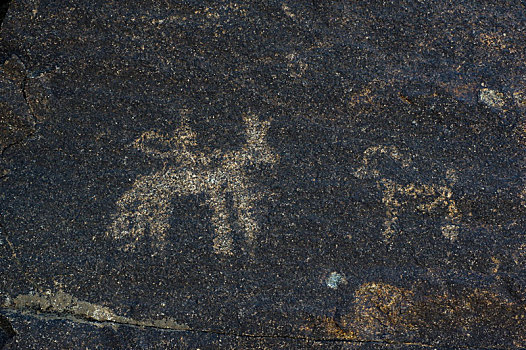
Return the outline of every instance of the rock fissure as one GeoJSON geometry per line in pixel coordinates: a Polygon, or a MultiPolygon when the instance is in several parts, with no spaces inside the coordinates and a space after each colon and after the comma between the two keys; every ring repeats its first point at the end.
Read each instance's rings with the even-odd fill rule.
{"type": "MultiPolygon", "coordinates": [[[[85,324],[100,327],[114,327],[123,326],[142,329],[148,329],[171,332],[184,332],[210,334],[215,334],[219,336],[226,336],[261,339],[300,340],[314,342],[393,345],[416,346],[427,348],[435,347],[436,345],[423,343],[394,341],[382,339],[353,339],[334,337],[313,337],[298,335],[274,334],[256,334],[206,329],[192,328],[185,324],[180,324],[169,318],[158,320],[147,319],[141,320],[119,316],[109,309],[105,307],[81,301],[65,293],[58,293],[54,295],[43,296],[35,295],[19,295],[6,305],[1,305],[0,309],[7,315],[23,315],[47,321],[67,321],[79,324],[85,324]]],[[[454,346],[463,349],[473,349],[477,347],[463,346],[454,346]]],[[[499,350],[504,349],[500,347],[492,347],[487,349],[499,350]]]]}
{"type": "MultiPolygon", "coordinates": [[[[300,340],[316,342],[335,342],[344,343],[365,344],[370,343],[390,345],[405,345],[412,346],[433,347],[433,345],[420,343],[398,342],[383,340],[355,340],[335,338],[321,338],[293,335],[252,334],[231,332],[208,329],[198,329],[187,327],[176,328],[167,326],[165,327],[151,324],[157,320],[131,320],[131,322],[127,322],[104,320],[95,320],[82,316],[65,313],[49,312],[43,312],[32,309],[6,308],[0,309],[7,315],[19,314],[37,318],[48,321],[58,320],[91,325],[99,327],[112,326],[123,326],[144,329],[152,329],[161,331],[176,332],[185,332],[198,333],[215,334],[221,336],[226,336],[267,339],[277,339],[300,340]]],[[[497,350],[501,348],[491,348],[497,350]]],[[[465,347],[467,350],[471,347],[465,347]]]]}
{"type": "MultiPolygon", "coordinates": [[[[4,157],[5,153],[10,149],[25,142],[28,138],[32,137],[34,135],[33,131],[26,136],[26,137],[7,144],[1,151],[0,153],[0,157],[4,157]]],[[[8,174],[3,174],[0,178],[6,177],[7,175],[8,174]]]]}
{"type": "MultiPolygon", "coordinates": [[[[27,107],[27,112],[30,118],[29,123],[30,124],[25,133],[24,137],[18,138],[13,141],[6,144],[0,151],[0,157],[4,157],[4,156],[8,150],[18,145],[22,144],[34,136],[36,132],[35,128],[38,120],[34,112],[31,104],[29,100],[29,96],[27,90],[28,80],[30,79],[26,68],[26,64],[17,56],[13,54],[11,60],[14,60],[14,64],[18,66],[18,74],[23,76],[14,79],[19,79],[18,82],[17,87],[23,98],[23,102],[27,107]]],[[[6,176],[5,173],[2,177],[6,176]]]]}
{"type": "MultiPolygon", "coordinates": [[[[32,107],[31,102],[30,104],[29,99],[27,91],[27,86],[29,78],[27,74],[27,72],[24,73],[26,73],[22,81],[21,88],[22,95],[25,102],[28,108],[29,113],[32,119],[35,126],[38,120],[38,119],[35,114],[32,107]]],[[[29,134],[28,138],[34,135],[34,131],[29,134]]]]}

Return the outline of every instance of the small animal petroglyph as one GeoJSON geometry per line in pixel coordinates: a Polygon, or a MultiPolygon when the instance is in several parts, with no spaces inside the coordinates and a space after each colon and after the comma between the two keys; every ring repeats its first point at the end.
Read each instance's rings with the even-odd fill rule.
{"type": "Polygon", "coordinates": [[[398,231],[397,224],[400,213],[403,209],[403,203],[400,197],[404,197],[416,200],[419,199],[426,199],[426,201],[416,206],[418,211],[425,213],[430,213],[439,208],[445,208],[447,211],[446,218],[446,222],[441,228],[443,236],[453,241],[457,238],[458,230],[459,212],[453,199],[451,189],[446,186],[439,185],[415,184],[402,185],[387,179],[379,180],[383,190],[383,196],[382,201],[386,206],[386,218],[384,224],[384,236],[387,240],[391,240],[393,236],[398,231]]]}
{"type": "MultiPolygon", "coordinates": [[[[380,172],[375,166],[380,162],[382,157],[388,157],[401,164],[401,168],[408,168],[412,162],[411,158],[403,154],[394,146],[374,146],[368,148],[364,153],[362,164],[355,172],[355,176],[363,179],[368,178],[373,179],[377,179],[377,185],[383,194],[382,201],[386,207],[386,217],[384,223],[384,229],[383,234],[387,242],[392,241],[394,235],[399,233],[398,225],[399,217],[407,204],[408,200],[418,201],[416,208],[419,212],[431,214],[437,210],[441,209],[446,211],[444,223],[441,229],[443,236],[453,241],[458,237],[458,226],[460,219],[460,213],[452,196],[452,190],[445,184],[419,184],[411,183],[403,185],[391,179],[380,177],[380,172]]],[[[455,183],[456,179],[455,173],[450,169],[447,173],[448,183],[455,183]]]]}
{"type": "Polygon", "coordinates": [[[259,229],[258,223],[254,217],[254,207],[262,195],[255,190],[246,174],[245,167],[260,163],[275,164],[280,157],[272,152],[266,141],[266,137],[270,122],[260,121],[255,115],[244,115],[246,143],[241,149],[225,152],[217,150],[207,154],[190,149],[196,145],[196,135],[183,119],[181,126],[171,136],[161,135],[152,131],[145,132],[132,146],[153,157],[170,160],[171,164],[164,169],[138,178],[133,185],[117,202],[119,211],[108,230],[109,235],[117,239],[129,239],[123,250],[135,249],[140,239],[148,233],[153,239],[153,243],[159,250],[164,247],[172,210],[171,202],[176,196],[203,194],[207,197],[206,202],[213,211],[211,220],[215,230],[213,241],[214,252],[224,254],[232,254],[233,244],[232,229],[229,223],[230,216],[235,214],[237,223],[244,232],[246,239],[249,244],[254,240],[259,229]],[[227,194],[232,194],[234,214],[228,209],[227,194]]]}
{"type": "Polygon", "coordinates": [[[398,150],[396,146],[388,146],[380,145],[378,146],[373,146],[366,149],[363,154],[362,163],[360,167],[354,172],[355,176],[362,179],[369,178],[376,178],[380,176],[380,171],[376,169],[376,167],[379,161],[381,156],[386,156],[391,158],[396,161],[400,162],[403,168],[407,168],[412,162],[411,158],[404,155],[398,150]]]}

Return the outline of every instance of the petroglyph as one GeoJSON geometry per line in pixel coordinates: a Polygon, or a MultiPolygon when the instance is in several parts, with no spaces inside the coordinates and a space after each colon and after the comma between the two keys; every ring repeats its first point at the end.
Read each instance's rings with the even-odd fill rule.
{"type": "Polygon", "coordinates": [[[171,160],[173,164],[160,171],[138,178],[133,185],[117,202],[119,210],[108,230],[108,234],[117,239],[127,239],[128,243],[124,244],[123,250],[134,250],[141,238],[148,234],[152,237],[152,244],[158,249],[164,248],[172,210],[172,200],[178,196],[205,194],[207,203],[213,211],[211,221],[215,229],[213,244],[214,252],[224,254],[232,254],[233,244],[232,228],[229,222],[231,215],[235,214],[237,223],[244,232],[245,238],[250,245],[260,228],[254,216],[255,204],[261,199],[262,193],[256,191],[246,174],[246,167],[260,163],[275,164],[280,158],[272,151],[265,140],[270,125],[269,121],[261,121],[254,115],[248,114],[243,117],[246,127],[245,134],[246,142],[241,149],[225,152],[218,150],[206,154],[192,149],[196,144],[196,134],[187,124],[184,116],[180,127],[170,136],[161,135],[153,131],[146,132],[132,144],[135,148],[153,157],[171,160]],[[228,209],[227,194],[231,194],[233,201],[233,213],[228,209]]]}
{"type": "MultiPolygon", "coordinates": [[[[407,204],[408,200],[419,201],[416,210],[422,213],[432,214],[440,210],[445,211],[445,221],[441,228],[442,235],[452,241],[456,240],[458,233],[458,225],[460,221],[460,213],[453,198],[452,189],[445,184],[401,184],[391,179],[379,177],[381,174],[377,167],[382,158],[387,157],[400,164],[402,168],[408,168],[412,162],[411,157],[403,154],[394,146],[373,146],[365,150],[361,165],[355,172],[356,177],[364,179],[377,179],[377,185],[383,194],[382,201],[386,208],[383,234],[387,242],[391,242],[395,234],[400,234],[399,218],[407,204]]],[[[457,179],[454,170],[448,170],[446,175],[447,183],[455,183],[457,179]]]]}
{"type": "Polygon", "coordinates": [[[419,212],[432,214],[431,213],[439,208],[446,208],[447,212],[446,217],[446,222],[441,228],[443,236],[453,241],[458,237],[458,230],[459,212],[453,199],[451,189],[446,186],[437,185],[415,184],[402,185],[388,179],[379,180],[383,190],[383,196],[382,201],[386,207],[386,218],[384,222],[384,237],[390,242],[395,234],[399,232],[398,225],[399,216],[404,204],[400,197],[404,197],[416,200],[421,199],[425,199],[425,201],[416,207],[419,212]]]}
{"type": "Polygon", "coordinates": [[[396,161],[400,162],[403,168],[407,168],[412,162],[411,158],[404,155],[400,152],[396,146],[388,146],[381,145],[377,146],[373,146],[368,148],[364,151],[362,161],[362,165],[354,172],[355,176],[362,179],[371,178],[376,178],[380,176],[380,171],[376,169],[381,157],[389,157],[396,161]]]}

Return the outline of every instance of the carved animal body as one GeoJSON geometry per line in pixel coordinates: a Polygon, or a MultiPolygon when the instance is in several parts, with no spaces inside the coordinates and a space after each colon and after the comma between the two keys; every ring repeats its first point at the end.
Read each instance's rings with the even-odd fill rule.
{"type": "Polygon", "coordinates": [[[227,204],[227,194],[231,194],[237,223],[242,230],[249,245],[253,242],[259,230],[259,225],[254,216],[255,207],[261,196],[253,187],[245,172],[246,167],[259,163],[272,164],[278,162],[278,156],[271,151],[265,139],[269,126],[269,121],[260,122],[256,116],[247,115],[243,118],[246,125],[246,143],[241,149],[227,152],[216,151],[206,154],[190,150],[191,146],[196,146],[195,133],[183,122],[171,137],[164,137],[154,132],[147,132],[134,142],[134,147],[154,157],[173,160],[174,164],[163,170],[137,178],[131,189],[122,196],[117,203],[119,210],[108,230],[109,235],[118,239],[126,238],[128,242],[122,247],[125,251],[135,249],[141,238],[148,234],[152,237],[152,244],[159,249],[164,248],[172,210],[172,201],[175,196],[194,195],[204,193],[207,197],[206,202],[213,211],[211,219],[214,229],[213,247],[215,252],[228,255],[233,254],[233,243],[232,230],[229,220],[231,214],[227,204]],[[168,151],[163,151],[148,144],[154,141],[168,151]]]}
{"type": "MultiPolygon", "coordinates": [[[[381,177],[380,171],[375,166],[382,158],[386,157],[390,158],[400,164],[402,169],[407,168],[411,165],[413,159],[401,153],[395,146],[373,146],[365,150],[361,166],[355,172],[355,176],[359,178],[376,179],[378,188],[382,191],[383,195],[382,201],[386,208],[383,234],[387,243],[391,242],[394,235],[400,233],[398,226],[399,217],[403,210],[405,205],[402,199],[405,198],[420,202],[415,208],[421,212],[431,214],[441,209],[445,212],[444,223],[441,228],[442,235],[452,241],[457,239],[460,219],[461,215],[453,198],[453,192],[446,182],[442,184],[417,184],[413,183],[405,184],[401,184],[393,180],[381,177]]],[[[449,183],[453,184],[456,181],[454,172],[450,170],[447,175],[449,183]]]]}

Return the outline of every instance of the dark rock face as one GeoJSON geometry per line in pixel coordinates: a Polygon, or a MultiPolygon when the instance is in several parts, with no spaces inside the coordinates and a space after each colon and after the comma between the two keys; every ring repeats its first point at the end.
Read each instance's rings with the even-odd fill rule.
{"type": "Polygon", "coordinates": [[[0,307],[7,320],[1,322],[0,345],[7,349],[46,348],[424,348],[431,347],[526,348],[526,193],[524,165],[526,94],[526,9],[521,1],[498,2],[362,1],[236,1],[92,2],[13,0],[2,26],[0,45],[0,257],[0,307]]]}
{"type": "Polygon", "coordinates": [[[5,346],[7,342],[11,340],[16,334],[10,322],[7,318],[2,315],[0,315],[0,345],[1,347],[5,346]]]}

